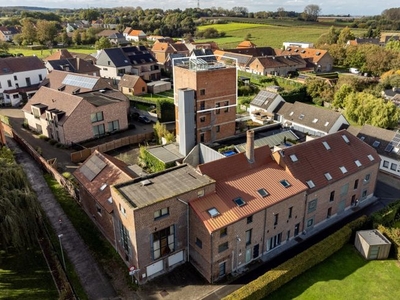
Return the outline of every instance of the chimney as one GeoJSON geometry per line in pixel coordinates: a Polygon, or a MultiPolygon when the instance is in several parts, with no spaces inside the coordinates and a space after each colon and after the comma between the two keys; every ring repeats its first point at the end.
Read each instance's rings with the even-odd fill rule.
{"type": "Polygon", "coordinates": [[[254,131],[252,130],[248,130],[246,136],[247,136],[246,147],[246,156],[249,162],[252,163],[255,161],[254,156],[254,131]]]}

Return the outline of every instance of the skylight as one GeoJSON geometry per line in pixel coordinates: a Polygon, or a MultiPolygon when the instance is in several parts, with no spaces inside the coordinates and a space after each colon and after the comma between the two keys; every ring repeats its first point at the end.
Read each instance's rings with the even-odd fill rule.
{"type": "Polygon", "coordinates": [[[363,142],[365,140],[365,136],[361,136],[360,138],[363,142]]]}
{"type": "Polygon", "coordinates": [[[293,163],[294,162],[298,161],[298,159],[296,155],[295,154],[291,154],[293,155],[290,155],[290,157],[293,163]]]}
{"type": "Polygon", "coordinates": [[[247,203],[240,197],[238,197],[232,200],[234,201],[236,205],[240,207],[245,205],[247,203]]]}
{"type": "Polygon", "coordinates": [[[113,200],[111,196],[106,200],[111,204],[113,203],[113,200]]]}
{"type": "Polygon", "coordinates": [[[326,128],[329,124],[328,120],[327,123],[326,121],[324,125],[326,128]]]}
{"type": "Polygon", "coordinates": [[[258,190],[257,189],[258,194],[262,197],[264,198],[269,195],[268,191],[266,189],[262,188],[258,190]]]}
{"type": "Polygon", "coordinates": [[[325,141],[323,142],[322,142],[324,146],[326,149],[326,150],[330,150],[331,148],[327,142],[325,141]]]}
{"type": "Polygon", "coordinates": [[[332,177],[330,173],[328,172],[323,175],[325,176],[327,180],[332,180],[332,177]]]}
{"type": "Polygon", "coordinates": [[[301,120],[304,118],[304,114],[301,114],[299,117],[300,121],[301,120]]]}
{"type": "Polygon", "coordinates": [[[361,162],[359,160],[355,160],[355,163],[357,166],[358,167],[362,166],[361,162]]]}
{"type": "Polygon", "coordinates": [[[293,112],[294,111],[290,112],[289,116],[291,116],[295,113],[293,112]]]}
{"type": "Polygon", "coordinates": [[[315,185],[313,181],[311,180],[310,180],[306,181],[306,182],[310,189],[311,188],[315,187],[315,185]]]}
{"type": "Polygon", "coordinates": [[[292,185],[285,179],[284,179],[279,182],[286,188],[290,187],[292,185]]]}
{"type": "Polygon", "coordinates": [[[104,183],[100,188],[101,192],[102,191],[107,187],[107,183],[104,183]]]}
{"type": "Polygon", "coordinates": [[[212,218],[216,217],[216,216],[220,215],[219,211],[214,207],[210,209],[208,209],[208,212],[212,218]]]}
{"type": "Polygon", "coordinates": [[[318,118],[316,118],[311,122],[316,123],[318,122],[318,118]]]}
{"type": "Polygon", "coordinates": [[[346,135],[342,135],[343,140],[348,144],[350,143],[350,142],[347,136],[346,135]]]}
{"type": "Polygon", "coordinates": [[[369,153],[368,157],[370,161],[374,161],[374,157],[370,154],[369,153]]]}
{"type": "Polygon", "coordinates": [[[379,147],[380,143],[380,141],[373,141],[375,142],[371,145],[375,148],[379,147]]]}
{"type": "Polygon", "coordinates": [[[348,172],[346,168],[343,166],[341,166],[340,169],[343,174],[347,173],[348,172]]]}

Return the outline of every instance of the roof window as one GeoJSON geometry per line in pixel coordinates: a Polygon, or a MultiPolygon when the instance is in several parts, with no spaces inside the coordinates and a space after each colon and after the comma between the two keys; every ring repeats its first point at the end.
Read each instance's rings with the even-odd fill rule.
{"type": "Polygon", "coordinates": [[[296,155],[295,154],[291,154],[293,155],[290,155],[290,160],[291,158],[292,162],[294,162],[298,161],[298,159],[296,155]]]}
{"type": "Polygon", "coordinates": [[[346,168],[344,166],[340,166],[342,167],[339,167],[342,173],[344,174],[348,172],[346,168]]]}
{"type": "Polygon", "coordinates": [[[326,149],[326,150],[330,150],[331,148],[327,142],[325,141],[322,142],[324,146],[326,149]]]}
{"type": "Polygon", "coordinates": [[[262,197],[264,198],[268,196],[269,194],[267,190],[263,188],[262,188],[258,190],[257,189],[258,194],[262,197]]]}
{"type": "Polygon", "coordinates": [[[358,167],[362,166],[361,162],[358,160],[356,160],[354,161],[357,166],[358,167]]]}
{"type": "Polygon", "coordinates": [[[247,203],[240,197],[238,197],[232,200],[234,201],[236,205],[240,207],[245,205],[247,203]]]}
{"type": "Polygon", "coordinates": [[[332,180],[332,177],[330,173],[328,172],[323,175],[325,176],[327,180],[332,180]]]}
{"type": "Polygon", "coordinates": [[[285,179],[284,179],[279,182],[286,188],[290,187],[292,185],[285,179]]]}
{"type": "Polygon", "coordinates": [[[372,145],[375,149],[376,148],[379,147],[380,143],[380,141],[375,140],[372,145]]]}
{"type": "Polygon", "coordinates": [[[213,208],[211,208],[207,210],[211,217],[213,218],[221,214],[219,212],[214,206],[213,208]]]}
{"type": "Polygon", "coordinates": [[[346,135],[342,135],[343,140],[348,144],[350,143],[350,142],[347,136],[346,135]]]}
{"type": "Polygon", "coordinates": [[[310,188],[314,188],[315,186],[314,182],[311,180],[310,180],[306,181],[306,182],[309,187],[310,188]]]}

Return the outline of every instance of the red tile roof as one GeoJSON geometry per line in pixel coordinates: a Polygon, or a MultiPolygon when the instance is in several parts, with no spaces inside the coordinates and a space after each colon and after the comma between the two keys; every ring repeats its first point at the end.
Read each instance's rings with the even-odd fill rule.
{"type": "Polygon", "coordinates": [[[191,201],[190,204],[194,211],[210,233],[226,226],[286,199],[303,192],[307,189],[305,185],[293,177],[275,162],[271,158],[270,148],[266,146],[255,149],[255,162],[252,164],[248,162],[244,153],[238,154],[199,166],[199,170],[203,173],[216,180],[216,193],[205,196],[191,201]],[[247,203],[240,207],[233,202],[236,197],[240,197],[247,203]],[[207,211],[212,208],[216,208],[220,214],[213,218],[207,211]],[[269,195],[263,198],[259,195],[257,191],[262,188],[266,189],[269,195]],[[285,188],[279,181],[285,179],[290,183],[290,187],[285,188]]]}

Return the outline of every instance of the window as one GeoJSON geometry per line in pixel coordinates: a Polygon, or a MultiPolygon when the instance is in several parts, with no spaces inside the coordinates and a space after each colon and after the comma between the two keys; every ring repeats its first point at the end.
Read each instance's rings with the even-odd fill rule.
{"type": "Polygon", "coordinates": [[[388,168],[389,168],[389,161],[384,160],[383,163],[383,167],[388,168]]]}
{"type": "Polygon", "coordinates": [[[326,149],[326,150],[330,150],[331,148],[327,142],[325,141],[323,142],[322,142],[324,146],[326,149]]]}
{"type": "Polygon", "coordinates": [[[293,155],[290,155],[290,160],[291,158],[292,162],[294,162],[298,161],[298,159],[296,155],[295,154],[291,154],[293,155]]]}
{"type": "Polygon", "coordinates": [[[216,132],[220,132],[220,125],[217,125],[216,128],[216,132]]]}
{"type": "Polygon", "coordinates": [[[278,225],[279,215],[277,212],[275,215],[274,213],[274,226],[278,225]]]}
{"type": "Polygon", "coordinates": [[[8,87],[12,87],[12,83],[11,80],[7,80],[8,87]]]}
{"type": "Polygon", "coordinates": [[[202,241],[198,238],[196,237],[195,245],[196,244],[201,250],[202,248],[202,241]]]}
{"type": "Polygon", "coordinates": [[[358,160],[356,160],[354,161],[357,167],[361,167],[362,165],[360,161],[358,160]]]}
{"type": "Polygon", "coordinates": [[[348,191],[349,184],[348,183],[342,186],[340,195],[346,195],[348,191]]]}
{"type": "Polygon", "coordinates": [[[362,198],[365,198],[367,195],[367,190],[364,190],[362,193],[362,198]]]}
{"type": "Polygon", "coordinates": [[[93,130],[94,136],[101,136],[105,134],[105,128],[104,124],[101,124],[93,126],[93,130]]]}
{"type": "Polygon", "coordinates": [[[329,172],[324,174],[327,180],[332,180],[332,177],[330,173],[329,172]]]}
{"type": "Polygon", "coordinates": [[[335,195],[335,191],[331,191],[329,200],[330,202],[334,201],[335,195]]]}
{"type": "Polygon", "coordinates": [[[154,218],[155,220],[165,216],[169,215],[169,207],[165,208],[163,208],[154,212],[154,218]]]}
{"type": "MultiPolygon", "coordinates": [[[[220,103],[216,103],[215,107],[218,108],[220,107],[220,103]]],[[[220,109],[216,109],[216,114],[220,114],[220,109]]]]}
{"type": "Polygon", "coordinates": [[[319,122],[318,121],[318,118],[314,118],[312,122],[315,123],[319,122]]]}
{"type": "Polygon", "coordinates": [[[325,122],[324,126],[327,127],[329,124],[329,122],[325,122]]]}
{"type": "Polygon", "coordinates": [[[126,210],[120,203],[119,205],[119,209],[121,213],[125,216],[126,216],[126,210]]]}
{"type": "Polygon", "coordinates": [[[267,251],[271,250],[280,245],[281,243],[282,233],[280,233],[270,238],[267,243],[267,251]]]}
{"type": "Polygon", "coordinates": [[[249,224],[253,222],[253,215],[249,216],[247,218],[247,224],[249,224]]]}
{"type": "Polygon", "coordinates": [[[152,234],[153,248],[152,250],[153,254],[153,258],[154,260],[164,256],[167,255],[175,250],[175,230],[174,225],[172,225],[168,227],[156,232],[152,234]]]}
{"type": "Polygon", "coordinates": [[[240,207],[245,205],[247,203],[240,197],[238,197],[232,200],[234,201],[236,205],[240,207]]]}
{"type": "Polygon", "coordinates": [[[327,218],[330,218],[332,214],[332,207],[329,207],[327,211],[327,218]]]}
{"type": "Polygon", "coordinates": [[[205,116],[201,116],[200,118],[200,122],[203,123],[205,122],[206,117],[205,116]]]}
{"type": "Polygon", "coordinates": [[[364,182],[369,182],[370,178],[370,174],[366,174],[364,180],[364,182]]]}
{"type": "Polygon", "coordinates": [[[43,79],[42,75],[40,73],[39,75],[39,81],[42,81],[43,79]]]}
{"type": "Polygon", "coordinates": [[[311,201],[308,204],[308,213],[310,213],[316,210],[317,206],[317,199],[315,199],[311,201]]]}
{"type": "Polygon", "coordinates": [[[343,174],[347,173],[347,169],[343,166],[341,166],[340,169],[343,174]]]}
{"type": "Polygon", "coordinates": [[[119,120],[114,120],[116,121],[109,122],[108,125],[108,131],[111,132],[119,130],[119,120]]]}
{"type": "Polygon", "coordinates": [[[291,186],[289,182],[285,179],[283,180],[281,180],[280,183],[286,188],[290,187],[291,186]]]}
{"type": "Polygon", "coordinates": [[[200,142],[204,143],[203,142],[205,141],[205,137],[204,133],[200,133],[200,142]]]}
{"type": "Polygon", "coordinates": [[[201,101],[200,104],[200,110],[204,110],[205,108],[205,101],[201,101]]]}
{"type": "Polygon", "coordinates": [[[354,183],[354,189],[357,189],[358,188],[358,184],[359,180],[357,178],[354,183]]]}
{"type": "Polygon", "coordinates": [[[268,196],[269,194],[267,190],[263,188],[262,188],[258,190],[257,189],[258,194],[262,197],[264,198],[268,196]]]}
{"type": "Polygon", "coordinates": [[[374,161],[374,157],[370,154],[366,157],[368,157],[370,161],[374,161]]]}
{"type": "Polygon", "coordinates": [[[300,114],[299,119],[302,120],[304,118],[304,114],[300,114]]]}
{"type": "Polygon", "coordinates": [[[372,145],[375,149],[376,148],[379,147],[380,143],[380,141],[374,141],[372,145]]]}
{"type": "Polygon", "coordinates": [[[228,249],[228,242],[226,242],[218,246],[218,253],[220,253],[228,249]]]}
{"type": "Polygon", "coordinates": [[[16,82],[18,79],[16,75],[13,76],[13,77],[16,82]]]}
{"type": "Polygon", "coordinates": [[[96,210],[98,214],[98,215],[102,216],[102,208],[98,205],[96,203],[96,210]]]}
{"type": "Polygon", "coordinates": [[[220,238],[227,236],[227,227],[220,229],[220,238]]]}
{"type": "Polygon", "coordinates": [[[289,207],[288,218],[288,219],[292,218],[293,206],[291,207],[289,207]]]}
{"type": "Polygon", "coordinates": [[[204,190],[205,189],[202,189],[198,191],[197,194],[198,197],[203,197],[205,193],[204,190]]]}
{"type": "Polygon", "coordinates": [[[245,239],[246,243],[246,246],[251,244],[252,233],[252,229],[250,229],[245,232],[246,236],[246,241],[245,239]]]}
{"type": "Polygon", "coordinates": [[[200,95],[203,96],[205,95],[205,89],[200,89],[200,95]]]}
{"type": "Polygon", "coordinates": [[[92,123],[97,122],[104,120],[103,113],[104,112],[98,112],[96,113],[92,113],[91,116],[91,121],[92,123]]]}
{"type": "Polygon", "coordinates": [[[347,136],[346,135],[342,135],[343,140],[348,144],[350,143],[350,142],[347,136]]]}
{"type": "Polygon", "coordinates": [[[229,102],[230,101],[225,101],[225,105],[224,103],[225,107],[225,108],[224,112],[228,112],[229,110],[229,106],[228,108],[229,102]]]}
{"type": "Polygon", "coordinates": [[[307,220],[307,227],[309,227],[313,226],[314,222],[314,217],[313,217],[307,220]]]}
{"type": "Polygon", "coordinates": [[[121,237],[120,242],[125,251],[129,254],[130,252],[130,242],[129,233],[125,226],[121,223],[120,224],[120,235],[121,237]]]}
{"type": "Polygon", "coordinates": [[[31,81],[29,77],[24,79],[26,80],[26,84],[27,86],[31,86],[31,81]]]}
{"type": "Polygon", "coordinates": [[[309,180],[306,182],[309,187],[310,188],[314,188],[315,186],[314,182],[311,180],[309,180]]]}
{"type": "Polygon", "coordinates": [[[390,169],[394,171],[398,170],[397,169],[397,164],[393,163],[392,162],[390,169]]]}

